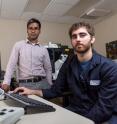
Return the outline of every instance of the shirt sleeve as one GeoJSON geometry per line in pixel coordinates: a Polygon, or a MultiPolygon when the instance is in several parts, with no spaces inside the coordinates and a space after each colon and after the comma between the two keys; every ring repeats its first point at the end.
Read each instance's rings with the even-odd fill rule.
{"type": "Polygon", "coordinates": [[[49,54],[46,48],[45,50],[44,63],[44,68],[46,73],[46,77],[49,84],[52,85],[52,69],[50,59],[49,54]]]}
{"type": "Polygon", "coordinates": [[[42,90],[43,94],[43,97],[49,99],[49,98],[53,98],[59,96],[61,96],[63,91],[64,91],[64,88],[65,90],[67,86],[66,81],[67,83],[66,78],[67,80],[66,75],[66,63],[64,63],[61,68],[59,72],[58,76],[56,80],[50,89],[44,89],[42,90]]]}
{"type": "Polygon", "coordinates": [[[8,83],[6,84],[10,85],[11,79],[15,69],[16,65],[18,61],[18,49],[17,44],[15,44],[12,50],[9,60],[7,65],[6,72],[5,74],[3,83],[8,83]]]}
{"type": "Polygon", "coordinates": [[[98,123],[106,121],[110,118],[114,109],[116,105],[117,99],[117,65],[113,66],[109,66],[107,63],[105,67],[104,65],[102,68],[101,74],[103,78],[102,77],[102,82],[101,82],[102,84],[98,94],[98,99],[95,105],[93,106],[92,107],[89,111],[86,116],[91,119],[98,123]]]}

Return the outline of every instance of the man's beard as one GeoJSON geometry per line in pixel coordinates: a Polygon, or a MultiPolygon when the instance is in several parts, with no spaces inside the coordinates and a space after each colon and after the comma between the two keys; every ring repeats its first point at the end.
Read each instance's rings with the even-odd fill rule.
{"type": "Polygon", "coordinates": [[[88,50],[89,52],[89,50],[91,47],[91,45],[87,44],[89,45],[83,47],[85,48],[80,50],[81,49],[76,46],[77,47],[74,47],[75,52],[81,54],[85,54],[88,50]]]}

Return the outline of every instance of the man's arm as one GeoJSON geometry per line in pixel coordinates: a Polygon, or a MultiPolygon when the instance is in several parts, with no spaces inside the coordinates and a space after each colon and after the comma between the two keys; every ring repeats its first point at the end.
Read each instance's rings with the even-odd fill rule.
{"type": "Polygon", "coordinates": [[[46,77],[49,84],[52,85],[52,69],[50,59],[49,54],[46,48],[45,52],[44,61],[44,68],[46,73],[46,77]]]}
{"type": "Polygon", "coordinates": [[[98,94],[98,98],[99,97],[95,105],[91,108],[87,114],[87,117],[95,121],[96,122],[102,122],[106,121],[110,118],[112,114],[117,101],[117,65],[113,66],[106,65],[106,67],[103,67],[102,70],[101,75],[103,75],[102,84],[98,94]]]}
{"type": "Polygon", "coordinates": [[[62,95],[62,94],[64,90],[67,86],[67,74],[66,76],[67,68],[67,63],[66,65],[67,61],[67,59],[63,64],[60,70],[59,69],[59,73],[57,77],[57,78],[53,84],[50,89],[44,89],[42,90],[43,96],[43,97],[48,99],[57,97],[62,95]]]}
{"type": "Polygon", "coordinates": [[[4,78],[4,80],[2,84],[2,88],[6,91],[10,90],[9,89],[10,84],[11,80],[11,78],[15,69],[18,59],[18,48],[16,44],[15,44],[11,53],[8,64],[7,65],[6,72],[4,78]]]}

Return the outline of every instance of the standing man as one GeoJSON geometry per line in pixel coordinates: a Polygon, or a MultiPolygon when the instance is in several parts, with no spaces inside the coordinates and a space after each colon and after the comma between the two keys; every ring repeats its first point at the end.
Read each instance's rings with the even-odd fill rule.
{"type": "Polygon", "coordinates": [[[29,88],[36,89],[40,88],[43,89],[50,88],[50,87],[52,84],[52,70],[49,55],[47,49],[40,45],[40,43],[38,39],[38,37],[41,31],[41,25],[40,21],[34,18],[31,18],[27,23],[27,39],[16,43],[14,46],[9,60],[3,82],[2,87],[5,91],[8,91],[10,86],[11,78],[15,69],[15,68],[17,64],[17,80],[19,84],[19,86],[24,86],[29,88]]]}
{"type": "Polygon", "coordinates": [[[97,124],[99,124],[106,121],[109,121],[109,124],[117,124],[117,114],[116,116],[117,111],[115,110],[117,99],[117,64],[103,56],[94,51],[92,47],[95,41],[95,35],[94,28],[89,24],[84,22],[81,22],[73,24],[69,31],[69,34],[71,39],[71,43],[75,52],[75,54],[71,57],[67,59],[60,70],[59,74],[56,81],[50,89],[34,90],[29,89],[22,87],[17,88],[14,92],[19,92],[17,91],[22,90],[22,94],[28,95],[30,94],[34,94],[40,96],[44,98],[52,98],[61,95],[65,87],[68,87],[72,94],[70,97],[69,102],[69,106],[66,108],[72,111],[82,115],[92,120],[97,124]]]}

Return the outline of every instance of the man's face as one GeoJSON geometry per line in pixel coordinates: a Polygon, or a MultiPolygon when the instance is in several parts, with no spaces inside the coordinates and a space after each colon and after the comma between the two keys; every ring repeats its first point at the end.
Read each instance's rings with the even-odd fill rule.
{"type": "Polygon", "coordinates": [[[32,23],[28,26],[27,30],[28,38],[30,41],[34,41],[37,40],[40,33],[40,29],[37,23],[32,23]]]}
{"type": "Polygon", "coordinates": [[[91,36],[87,31],[85,27],[80,27],[80,28],[74,31],[73,30],[71,41],[72,45],[74,49],[77,53],[85,53],[91,48],[91,44],[93,44],[95,40],[95,39],[96,38],[92,37],[91,36]]]}

